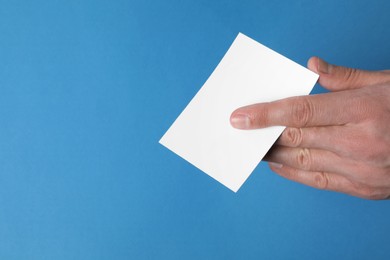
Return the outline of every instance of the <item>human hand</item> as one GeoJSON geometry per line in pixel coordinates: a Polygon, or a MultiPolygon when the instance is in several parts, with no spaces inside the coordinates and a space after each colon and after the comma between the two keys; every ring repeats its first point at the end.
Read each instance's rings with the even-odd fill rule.
{"type": "Polygon", "coordinates": [[[240,108],[233,112],[230,119],[232,126],[241,129],[255,129],[278,125],[287,127],[265,158],[272,170],[285,178],[305,184],[316,188],[346,193],[355,196],[368,199],[390,199],[390,71],[380,71],[372,72],[331,65],[316,57],[312,57],[308,62],[308,68],[320,75],[319,84],[333,92],[308,96],[294,97],[267,103],[261,103],[240,108]]]}

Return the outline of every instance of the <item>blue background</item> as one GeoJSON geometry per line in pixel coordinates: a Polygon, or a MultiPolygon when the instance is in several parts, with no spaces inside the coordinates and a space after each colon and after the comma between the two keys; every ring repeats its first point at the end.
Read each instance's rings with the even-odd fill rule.
{"type": "MultiPolygon", "coordinates": [[[[0,0],[0,259],[389,259],[390,205],[388,201],[374,202],[314,189],[288,181],[272,173],[262,162],[236,195],[157,143],[160,138],[202,85],[221,59],[238,32],[242,32],[303,65],[311,55],[318,55],[333,63],[372,70],[390,68],[390,1],[337,0],[319,1],[253,1],[249,0],[231,1],[98,1],[62,0],[10,1],[0,0]]],[[[323,91],[317,86],[314,93],[323,91]]]]}

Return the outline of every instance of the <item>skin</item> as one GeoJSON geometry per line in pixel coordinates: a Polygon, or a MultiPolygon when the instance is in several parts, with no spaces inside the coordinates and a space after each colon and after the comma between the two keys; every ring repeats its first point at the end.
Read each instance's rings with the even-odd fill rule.
{"type": "Polygon", "coordinates": [[[239,108],[233,112],[230,119],[233,127],[245,130],[263,128],[271,126],[286,126],[285,130],[265,158],[272,170],[283,177],[315,188],[340,192],[367,199],[377,200],[390,198],[390,71],[366,71],[332,65],[317,57],[311,57],[308,62],[308,68],[320,75],[319,83],[331,92],[324,94],[288,98],[268,103],[261,103],[239,108]]]}

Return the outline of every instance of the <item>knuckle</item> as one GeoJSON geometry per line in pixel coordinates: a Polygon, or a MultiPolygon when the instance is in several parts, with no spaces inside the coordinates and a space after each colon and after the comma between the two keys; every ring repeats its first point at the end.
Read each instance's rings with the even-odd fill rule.
{"type": "Polygon", "coordinates": [[[358,143],[353,146],[353,151],[357,156],[359,160],[367,163],[374,166],[379,166],[379,167],[384,165],[390,161],[389,154],[390,154],[389,147],[383,141],[379,140],[374,140],[377,138],[367,138],[363,137],[358,143]]]}
{"type": "Polygon", "coordinates": [[[344,150],[348,156],[356,160],[375,166],[381,166],[385,165],[390,162],[390,142],[385,140],[383,132],[384,133],[387,131],[381,126],[379,127],[370,122],[364,122],[366,123],[357,126],[357,130],[352,132],[350,138],[344,140],[344,150]]]}
{"type": "Polygon", "coordinates": [[[327,174],[323,172],[319,172],[315,174],[314,179],[314,184],[316,188],[324,190],[328,189],[329,183],[329,178],[327,174]]]}
{"type": "Polygon", "coordinates": [[[382,193],[383,192],[378,192],[377,190],[369,187],[366,188],[361,191],[361,193],[362,197],[369,200],[381,200],[387,198],[387,195],[382,193]]]}
{"type": "Polygon", "coordinates": [[[347,68],[345,71],[344,76],[344,80],[350,84],[354,84],[354,83],[358,82],[359,76],[360,78],[361,71],[357,69],[353,68],[347,68]]]}
{"type": "Polygon", "coordinates": [[[254,111],[250,114],[249,119],[250,122],[249,123],[251,127],[263,127],[268,126],[270,122],[269,117],[269,109],[268,105],[261,106],[261,108],[254,111]]]}
{"type": "Polygon", "coordinates": [[[371,162],[379,166],[388,164],[390,160],[390,141],[386,142],[386,138],[384,138],[384,133],[388,130],[380,126],[378,126],[373,123],[373,124],[367,126],[368,132],[363,140],[360,151],[363,153],[363,159],[367,161],[367,162],[371,162]]]}
{"type": "Polygon", "coordinates": [[[362,188],[362,186],[359,190],[359,194],[364,198],[369,199],[372,197],[372,193],[373,193],[371,188],[367,187],[362,188]]]}
{"type": "Polygon", "coordinates": [[[383,160],[383,156],[384,157],[382,152],[379,151],[382,150],[377,148],[379,147],[369,147],[364,150],[362,150],[362,161],[364,161],[375,166],[380,165],[383,160]]]}
{"type": "Polygon", "coordinates": [[[365,199],[372,200],[379,200],[388,199],[390,196],[390,194],[382,189],[376,188],[377,187],[370,185],[365,184],[367,183],[362,183],[358,184],[355,184],[355,186],[358,196],[365,199]]]}
{"type": "Polygon", "coordinates": [[[300,149],[297,155],[296,161],[297,160],[298,167],[305,170],[309,170],[312,162],[311,154],[309,149],[305,148],[301,149],[300,149]]]}
{"type": "Polygon", "coordinates": [[[299,147],[302,143],[302,129],[300,128],[287,128],[284,133],[285,141],[286,139],[287,143],[293,147],[299,147]]]}
{"type": "Polygon", "coordinates": [[[390,198],[390,194],[388,193],[380,193],[382,194],[378,194],[375,198],[372,199],[375,200],[388,200],[390,198]]]}
{"type": "Polygon", "coordinates": [[[312,102],[307,99],[308,98],[305,98],[301,99],[295,99],[295,100],[292,105],[292,115],[293,121],[296,126],[299,126],[304,127],[308,125],[310,118],[312,118],[313,108],[312,102]]]}

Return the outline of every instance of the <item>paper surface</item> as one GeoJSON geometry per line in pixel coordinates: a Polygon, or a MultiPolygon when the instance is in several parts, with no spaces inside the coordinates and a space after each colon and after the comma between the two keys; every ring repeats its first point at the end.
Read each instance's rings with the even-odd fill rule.
{"type": "Polygon", "coordinates": [[[267,102],[289,97],[309,94],[318,79],[318,75],[255,41],[240,33],[235,40],[217,67],[203,86],[161,139],[160,143],[236,193],[283,131],[285,127],[273,127],[255,130],[239,130],[232,127],[229,120],[232,112],[239,107],[256,103],[267,102]]]}

